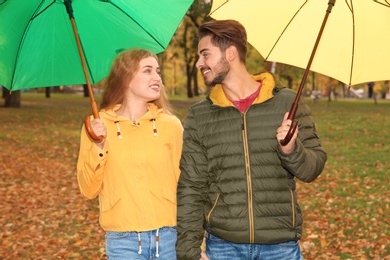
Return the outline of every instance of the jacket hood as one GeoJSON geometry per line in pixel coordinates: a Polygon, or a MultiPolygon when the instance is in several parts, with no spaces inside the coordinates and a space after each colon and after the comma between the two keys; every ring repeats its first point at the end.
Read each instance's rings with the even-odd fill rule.
{"type": "MultiPolygon", "coordinates": [[[[104,118],[113,121],[117,121],[119,122],[124,121],[128,121],[129,119],[125,117],[117,115],[116,112],[121,106],[121,104],[118,104],[113,107],[108,109],[102,109],[100,113],[100,115],[104,118]]],[[[157,117],[159,114],[163,112],[163,108],[159,108],[153,103],[148,103],[148,109],[147,113],[142,116],[139,120],[145,119],[150,120],[157,117]]]]}
{"type": "MultiPolygon", "coordinates": [[[[261,90],[258,97],[254,100],[253,104],[261,103],[273,97],[274,96],[273,91],[276,85],[275,82],[274,76],[270,73],[263,73],[256,75],[252,75],[252,78],[257,81],[261,81],[262,85],[261,90]]],[[[228,106],[234,106],[231,101],[227,98],[223,90],[222,85],[223,84],[216,84],[211,90],[207,98],[212,101],[213,104],[218,105],[223,107],[228,106]]]]}
{"type": "MultiPolygon", "coordinates": [[[[156,136],[158,135],[156,124],[156,120],[160,114],[164,112],[163,108],[159,108],[153,103],[148,103],[148,110],[142,117],[137,120],[137,122],[133,122],[133,125],[140,125],[141,120],[142,121],[149,121],[152,123],[153,135],[156,136]]],[[[119,104],[113,107],[108,109],[104,109],[100,112],[100,116],[105,119],[111,121],[115,123],[117,127],[117,135],[120,140],[122,138],[121,131],[120,123],[124,121],[129,121],[131,120],[127,118],[116,114],[116,111],[122,106],[119,104]]]]}

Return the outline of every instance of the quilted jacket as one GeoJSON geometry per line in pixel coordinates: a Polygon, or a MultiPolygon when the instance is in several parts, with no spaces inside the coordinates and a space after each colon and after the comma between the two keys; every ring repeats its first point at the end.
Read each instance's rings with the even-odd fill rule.
{"type": "Polygon", "coordinates": [[[177,190],[178,208],[178,234],[177,249],[178,259],[199,259],[200,249],[205,230],[222,239],[236,243],[251,243],[272,244],[301,239],[303,216],[297,201],[295,177],[304,182],[311,182],[321,174],[328,156],[320,144],[310,110],[302,97],[295,117],[298,121],[299,133],[293,153],[287,156],[280,151],[276,138],[276,130],[281,124],[284,114],[289,111],[296,94],[293,90],[276,85],[274,77],[269,72],[253,77],[263,83],[258,97],[245,113],[240,112],[226,97],[221,85],[215,85],[206,99],[194,105],[189,109],[185,125],[183,150],[180,163],[181,173],[177,190]]]}

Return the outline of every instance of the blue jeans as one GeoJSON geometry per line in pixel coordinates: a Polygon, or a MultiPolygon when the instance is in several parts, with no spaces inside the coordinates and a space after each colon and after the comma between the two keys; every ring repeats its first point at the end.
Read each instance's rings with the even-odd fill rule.
{"type": "Polygon", "coordinates": [[[126,260],[130,259],[143,260],[157,259],[162,260],[176,260],[176,255],[175,246],[177,238],[177,232],[176,227],[164,227],[157,230],[142,232],[106,232],[106,251],[107,259],[112,260],[126,260]],[[158,240],[157,237],[157,231],[158,233],[158,240]]]}
{"type": "Polygon", "coordinates": [[[206,252],[210,260],[224,260],[228,259],[241,260],[285,260],[303,260],[300,250],[299,242],[293,241],[277,244],[268,245],[264,244],[238,244],[226,241],[223,240],[211,234],[208,234],[206,242],[206,252]]]}

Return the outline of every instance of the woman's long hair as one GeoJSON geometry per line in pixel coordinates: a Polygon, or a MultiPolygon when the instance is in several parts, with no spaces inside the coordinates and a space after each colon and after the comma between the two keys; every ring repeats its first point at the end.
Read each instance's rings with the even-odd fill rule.
{"type": "MultiPolygon", "coordinates": [[[[108,76],[102,96],[102,100],[100,104],[100,109],[109,109],[118,104],[122,104],[124,100],[129,83],[133,80],[134,76],[140,68],[140,61],[145,58],[152,57],[158,61],[158,57],[150,51],[143,49],[129,49],[121,52],[113,62],[110,72],[108,76]]],[[[164,85],[161,83],[160,96],[161,97],[149,103],[154,103],[159,108],[164,109],[166,113],[173,114],[172,108],[168,100],[168,97],[164,85]]]]}

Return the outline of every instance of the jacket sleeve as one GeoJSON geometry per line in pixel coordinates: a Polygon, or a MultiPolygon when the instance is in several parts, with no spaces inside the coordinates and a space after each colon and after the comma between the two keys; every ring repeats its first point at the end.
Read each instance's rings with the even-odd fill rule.
{"type": "Polygon", "coordinates": [[[279,156],[282,162],[283,167],[287,169],[292,174],[303,182],[313,182],[321,173],[327,160],[327,155],[321,144],[319,136],[317,134],[314,121],[310,109],[303,98],[301,98],[295,118],[298,120],[298,125],[299,131],[294,150],[291,154],[287,155],[283,154],[279,149],[279,156]]]}
{"type": "Polygon", "coordinates": [[[184,139],[183,148],[180,164],[181,174],[179,180],[177,194],[178,209],[177,216],[177,225],[178,237],[176,246],[177,256],[179,260],[191,259],[192,260],[200,258],[201,251],[200,247],[202,243],[204,231],[203,227],[204,221],[204,205],[208,190],[207,163],[207,156],[198,134],[195,116],[191,108],[189,108],[184,130],[183,139],[184,139]]]}
{"type": "Polygon", "coordinates": [[[84,125],[81,131],[80,146],[79,155],[77,165],[77,178],[80,190],[83,195],[89,199],[95,198],[99,193],[102,187],[104,166],[107,160],[108,152],[108,141],[105,142],[105,146],[101,149],[90,139],[84,125]]]}

